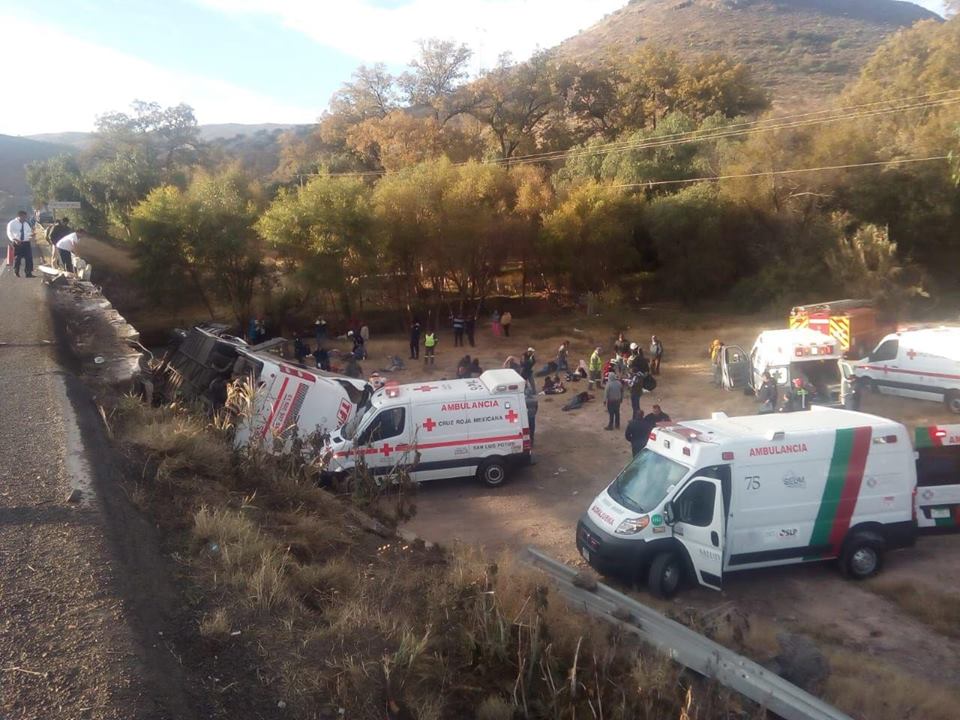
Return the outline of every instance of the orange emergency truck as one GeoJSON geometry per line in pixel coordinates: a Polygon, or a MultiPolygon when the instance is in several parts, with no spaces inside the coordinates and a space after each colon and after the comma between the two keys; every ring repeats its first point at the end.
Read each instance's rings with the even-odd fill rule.
{"type": "Polygon", "coordinates": [[[833,337],[839,342],[843,352],[857,358],[865,356],[883,337],[896,329],[896,324],[884,318],[871,301],[859,299],[840,300],[797,306],[792,308],[788,320],[790,329],[809,328],[833,337]]]}

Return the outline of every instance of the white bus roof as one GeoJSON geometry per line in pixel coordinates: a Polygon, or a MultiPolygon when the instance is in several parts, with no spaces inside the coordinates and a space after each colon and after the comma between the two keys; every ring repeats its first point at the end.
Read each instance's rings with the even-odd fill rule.
{"type": "Polygon", "coordinates": [[[678,424],[696,431],[701,441],[712,442],[728,438],[767,438],[773,433],[779,432],[792,433],[809,433],[821,431],[833,431],[868,426],[872,427],[898,425],[895,421],[866,413],[815,406],[811,410],[799,412],[717,418],[684,422],[678,424]]]}

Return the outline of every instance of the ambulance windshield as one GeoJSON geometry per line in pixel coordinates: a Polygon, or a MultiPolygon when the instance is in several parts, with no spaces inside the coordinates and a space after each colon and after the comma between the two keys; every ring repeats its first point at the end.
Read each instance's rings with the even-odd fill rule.
{"type": "Polygon", "coordinates": [[[649,512],[658,506],[666,496],[670,488],[675,485],[689,472],[689,468],[662,456],[648,449],[644,449],[620,474],[608,489],[608,494],[621,505],[636,512],[649,512]]]}

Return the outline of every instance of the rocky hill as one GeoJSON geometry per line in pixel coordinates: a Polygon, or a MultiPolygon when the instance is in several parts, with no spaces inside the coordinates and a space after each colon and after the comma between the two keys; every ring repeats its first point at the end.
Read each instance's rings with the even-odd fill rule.
{"type": "Polygon", "coordinates": [[[834,95],[851,79],[885,37],[922,19],[940,21],[936,14],[910,2],[891,0],[632,0],[625,7],[560,45],[561,52],[569,57],[595,61],[626,55],[645,42],[691,54],[725,52],[748,63],[779,105],[792,106],[834,95]]]}
{"type": "Polygon", "coordinates": [[[40,142],[21,137],[0,135],[0,217],[6,218],[18,209],[29,208],[31,199],[24,168],[29,163],[71,151],[71,147],[47,142],[40,142]]]}

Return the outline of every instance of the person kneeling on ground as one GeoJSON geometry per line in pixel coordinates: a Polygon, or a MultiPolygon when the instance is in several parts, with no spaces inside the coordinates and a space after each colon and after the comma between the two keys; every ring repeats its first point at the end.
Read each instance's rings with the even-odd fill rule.
{"type": "Polygon", "coordinates": [[[463,357],[459,362],[456,369],[456,377],[462,379],[470,376],[470,369],[472,362],[470,355],[468,354],[463,357]]]}
{"type": "Polygon", "coordinates": [[[561,394],[565,392],[565,388],[558,375],[552,378],[548,376],[544,379],[543,390],[545,395],[561,394]]]}
{"type": "Polygon", "coordinates": [[[481,368],[479,358],[474,357],[470,365],[468,377],[478,377],[483,374],[483,369],[481,368]]]}

